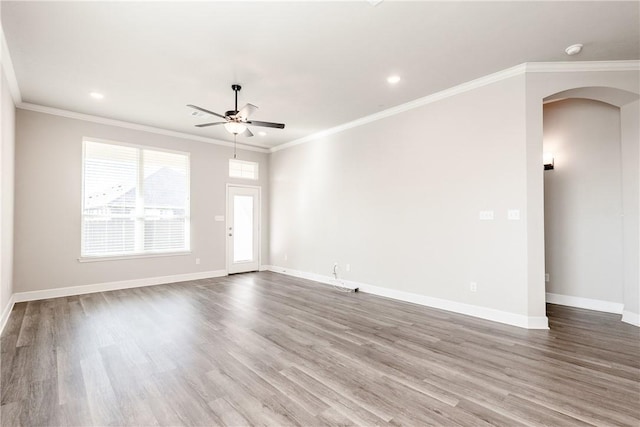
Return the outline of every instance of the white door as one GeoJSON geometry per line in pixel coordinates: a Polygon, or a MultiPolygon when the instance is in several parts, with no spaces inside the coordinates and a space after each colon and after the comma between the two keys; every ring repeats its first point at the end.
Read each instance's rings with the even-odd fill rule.
{"type": "Polygon", "coordinates": [[[227,270],[229,274],[259,270],[260,262],[260,229],[260,188],[256,187],[228,185],[227,190],[227,227],[226,231],[227,239],[227,270]]]}

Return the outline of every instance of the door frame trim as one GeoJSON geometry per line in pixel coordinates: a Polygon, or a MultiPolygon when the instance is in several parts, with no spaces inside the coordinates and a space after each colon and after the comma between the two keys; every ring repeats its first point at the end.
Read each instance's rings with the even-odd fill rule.
{"type": "Polygon", "coordinates": [[[261,207],[262,201],[262,187],[257,185],[226,183],[225,200],[226,209],[225,218],[225,228],[224,232],[225,244],[225,268],[228,276],[229,273],[231,260],[229,254],[229,244],[230,246],[228,231],[230,219],[229,212],[229,188],[234,187],[258,189],[258,197],[259,197],[257,210],[258,220],[258,243],[257,241],[258,249],[258,272],[262,264],[262,249],[261,245],[262,241],[262,211],[261,207]]]}

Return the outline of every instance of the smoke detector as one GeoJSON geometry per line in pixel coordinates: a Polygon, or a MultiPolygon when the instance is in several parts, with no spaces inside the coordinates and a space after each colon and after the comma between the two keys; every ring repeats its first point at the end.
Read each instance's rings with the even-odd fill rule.
{"type": "Polygon", "coordinates": [[[575,44],[566,48],[565,51],[567,55],[572,56],[580,53],[583,47],[583,45],[581,44],[575,44]]]}

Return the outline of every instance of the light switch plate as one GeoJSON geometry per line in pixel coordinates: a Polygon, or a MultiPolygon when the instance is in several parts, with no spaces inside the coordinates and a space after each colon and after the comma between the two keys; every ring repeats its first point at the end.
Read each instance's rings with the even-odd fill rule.
{"type": "Polygon", "coordinates": [[[214,217],[215,221],[220,222],[224,221],[225,217],[222,215],[217,215],[214,217]]]}
{"type": "Polygon", "coordinates": [[[494,218],[494,211],[490,210],[485,210],[487,211],[480,211],[479,214],[479,219],[482,220],[493,220],[494,218]]]}
{"type": "Polygon", "coordinates": [[[516,209],[510,209],[509,211],[508,209],[507,216],[508,220],[520,220],[520,210],[516,209]]]}

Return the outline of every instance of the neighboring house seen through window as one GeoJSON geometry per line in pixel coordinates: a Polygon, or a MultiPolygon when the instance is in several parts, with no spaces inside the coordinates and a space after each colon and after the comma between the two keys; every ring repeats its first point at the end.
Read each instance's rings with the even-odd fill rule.
{"type": "Polygon", "coordinates": [[[189,201],[190,197],[189,178],[189,153],[154,150],[128,145],[85,140],[83,159],[83,197],[81,257],[100,257],[157,254],[190,251],[189,229],[189,201]]]}

